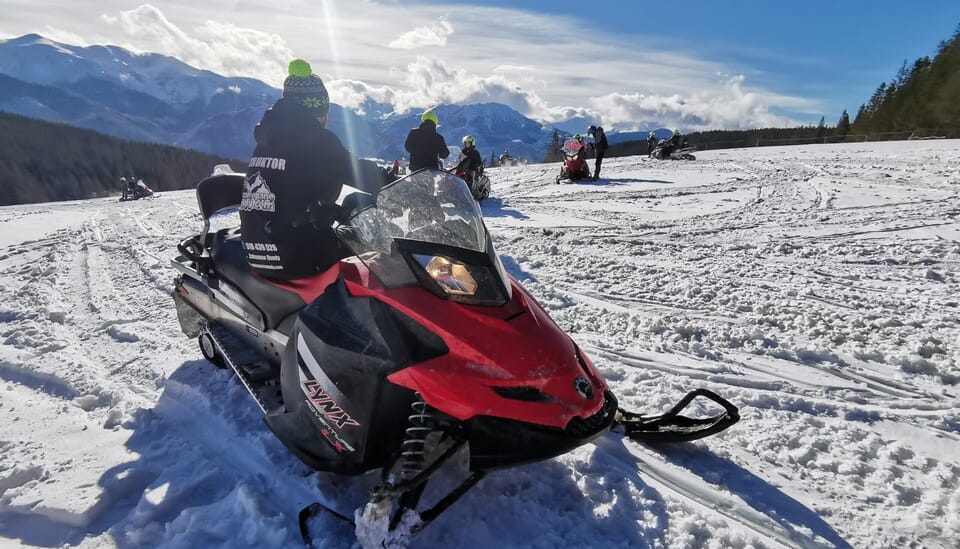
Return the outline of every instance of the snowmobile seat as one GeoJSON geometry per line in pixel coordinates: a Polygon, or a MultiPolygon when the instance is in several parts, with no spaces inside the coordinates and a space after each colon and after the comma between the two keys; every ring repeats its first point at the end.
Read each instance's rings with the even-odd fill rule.
{"type": "Polygon", "coordinates": [[[263,314],[266,329],[276,329],[283,320],[307,305],[297,294],[280,288],[255,275],[250,269],[242,244],[239,228],[219,230],[214,236],[211,251],[214,268],[219,276],[240,290],[263,314]]]}

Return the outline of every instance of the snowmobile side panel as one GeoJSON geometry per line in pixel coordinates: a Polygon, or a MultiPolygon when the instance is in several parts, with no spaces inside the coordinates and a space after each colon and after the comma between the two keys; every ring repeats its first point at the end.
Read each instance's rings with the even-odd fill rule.
{"type": "Polygon", "coordinates": [[[275,330],[261,330],[257,327],[260,320],[260,313],[253,304],[248,302],[234,290],[229,299],[225,291],[229,291],[231,285],[221,282],[216,290],[205,285],[194,272],[192,275],[182,275],[176,279],[173,295],[182,329],[188,337],[195,337],[209,324],[218,323],[235,334],[244,344],[269,360],[279,361],[281,352],[287,342],[287,335],[275,330]],[[199,321],[194,315],[200,315],[199,321]],[[240,300],[239,304],[233,300],[240,300]]]}
{"type": "Polygon", "coordinates": [[[285,403],[283,409],[267,415],[266,421],[275,434],[303,461],[314,468],[348,474],[356,474],[383,466],[396,451],[408,425],[412,402],[416,401],[414,392],[388,382],[387,375],[400,369],[447,353],[448,349],[442,340],[399,311],[376,299],[350,296],[344,279],[340,278],[300,314],[282,359],[281,385],[285,403]]]}

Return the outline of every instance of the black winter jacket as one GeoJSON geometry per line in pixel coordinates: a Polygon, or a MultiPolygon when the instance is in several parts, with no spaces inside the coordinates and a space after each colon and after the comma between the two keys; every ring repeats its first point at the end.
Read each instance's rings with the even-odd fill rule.
{"type": "Polygon", "coordinates": [[[343,184],[355,184],[356,163],[335,134],[321,126],[315,119],[303,116],[281,100],[266,112],[254,132],[257,144],[247,168],[240,211],[242,240],[250,266],[259,274],[278,279],[300,278],[325,270],[343,255],[338,241],[330,226],[336,214],[334,203],[339,196],[343,184]],[[313,211],[313,220],[308,217],[308,211],[313,211]]]}
{"type": "Polygon", "coordinates": [[[410,155],[409,167],[411,172],[424,168],[438,169],[440,165],[438,158],[448,158],[449,150],[442,135],[436,132],[436,127],[434,123],[428,120],[421,123],[419,127],[411,130],[408,135],[405,142],[405,148],[410,155]]]}
{"type": "Polygon", "coordinates": [[[603,128],[598,126],[595,131],[593,135],[594,139],[594,149],[600,153],[604,153],[608,149],[609,145],[603,128]]]}
{"type": "Polygon", "coordinates": [[[483,162],[479,152],[476,147],[467,147],[462,150],[463,158],[456,167],[455,171],[464,171],[468,173],[471,173],[479,170],[483,162]]]}

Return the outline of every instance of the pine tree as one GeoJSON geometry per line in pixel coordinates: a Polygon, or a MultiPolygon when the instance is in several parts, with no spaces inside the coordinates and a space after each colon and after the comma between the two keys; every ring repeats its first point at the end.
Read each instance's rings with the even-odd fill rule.
{"type": "Polygon", "coordinates": [[[836,134],[842,136],[846,136],[850,131],[850,121],[849,116],[846,110],[844,109],[836,127],[836,134]]]}

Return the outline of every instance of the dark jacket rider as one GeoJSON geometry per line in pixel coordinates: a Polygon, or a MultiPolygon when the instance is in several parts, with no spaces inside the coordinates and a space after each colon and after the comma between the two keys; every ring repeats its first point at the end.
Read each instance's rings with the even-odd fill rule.
{"type": "Polygon", "coordinates": [[[405,148],[410,154],[409,168],[411,172],[424,168],[439,169],[440,165],[438,158],[444,159],[449,156],[449,150],[442,135],[437,133],[438,119],[435,113],[428,111],[422,114],[420,126],[411,130],[408,135],[405,142],[405,148]]]}
{"type": "Polygon", "coordinates": [[[602,127],[596,126],[590,126],[588,129],[588,135],[593,136],[593,148],[596,154],[595,167],[593,178],[594,181],[598,180],[602,162],[608,148],[608,141],[602,127]]]}
{"type": "Polygon", "coordinates": [[[327,269],[344,255],[331,225],[337,214],[336,202],[344,183],[376,193],[383,178],[378,166],[362,161],[357,161],[343,146],[337,136],[325,128],[329,106],[329,97],[321,79],[313,74],[308,63],[298,59],[291,62],[281,98],[266,112],[254,131],[256,146],[247,168],[240,210],[241,234],[249,265],[256,273],[267,277],[284,280],[309,276],[327,269]]]}
{"type": "Polygon", "coordinates": [[[473,136],[468,135],[463,137],[462,142],[463,147],[461,151],[463,157],[454,170],[454,172],[463,172],[467,174],[467,182],[469,183],[474,180],[483,163],[481,156],[476,147],[476,142],[473,136]]]}

